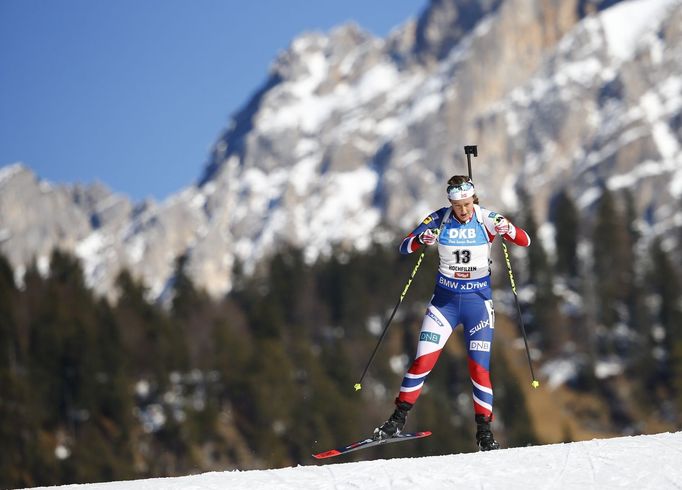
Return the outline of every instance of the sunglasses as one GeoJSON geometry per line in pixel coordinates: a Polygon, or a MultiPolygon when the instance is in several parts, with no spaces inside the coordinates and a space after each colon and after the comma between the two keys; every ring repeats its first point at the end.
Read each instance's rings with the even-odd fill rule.
{"type": "Polygon", "coordinates": [[[450,200],[458,200],[473,197],[475,193],[475,189],[473,184],[471,180],[470,180],[457,184],[447,186],[447,195],[450,200]]]}
{"type": "Polygon", "coordinates": [[[473,189],[473,184],[471,181],[468,181],[458,184],[451,185],[447,187],[447,192],[448,194],[453,190],[463,191],[467,191],[473,189]]]}

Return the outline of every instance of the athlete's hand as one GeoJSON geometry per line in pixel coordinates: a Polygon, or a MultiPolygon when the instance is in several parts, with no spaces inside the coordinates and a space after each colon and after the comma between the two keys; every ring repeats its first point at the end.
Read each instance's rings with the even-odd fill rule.
{"type": "Polygon", "coordinates": [[[510,223],[507,219],[502,216],[499,216],[495,218],[494,226],[495,230],[498,234],[503,235],[508,233],[510,229],[510,223]]]}
{"type": "Polygon", "coordinates": [[[507,219],[502,216],[497,216],[495,219],[495,230],[498,234],[503,235],[508,234],[511,230],[513,226],[507,219]]]}
{"type": "Polygon", "coordinates": [[[438,237],[438,233],[431,229],[427,229],[427,230],[423,232],[418,236],[418,240],[423,244],[428,246],[432,245],[436,243],[438,237]]]}

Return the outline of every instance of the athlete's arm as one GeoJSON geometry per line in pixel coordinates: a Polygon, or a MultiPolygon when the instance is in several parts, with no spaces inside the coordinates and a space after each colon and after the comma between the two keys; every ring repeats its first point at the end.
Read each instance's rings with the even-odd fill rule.
{"type": "Polygon", "coordinates": [[[418,236],[428,229],[434,230],[439,228],[443,217],[447,208],[443,208],[436,211],[427,216],[414,230],[403,239],[399,247],[400,253],[403,254],[409,254],[415,252],[422,244],[418,236]]]}
{"type": "Polygon", "coordinates": [[[519,227],[514,225],[509,221],[510,228],[508,232],[502,235],[504,239],[513,243],[520,246],[527,247],[530,245],[531,240],[529,236],[526,231],[519,227]]]}
{"type": "Polygon", "coordinates": [[[506,240],[520,246],[526,247],[530,245],[531,240],[527,232],[521,228],[515,225],[501,214],[487,210],[482,209],[484,225],[488,233],[491,243],[497,235],[501,236],[506,240]]]}

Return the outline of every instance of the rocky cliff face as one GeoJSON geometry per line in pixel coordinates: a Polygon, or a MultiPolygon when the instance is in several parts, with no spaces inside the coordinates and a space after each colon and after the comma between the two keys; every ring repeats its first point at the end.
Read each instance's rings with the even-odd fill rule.
{"type": "Polygon", "coordinates": [[[39,181],[25,166],[5,167],[0,175],[0,246],[16,265],[43,256],[55,245],[76,251],[84,260],[90,282],[102,291],[109,291],[119,267],[129,267],[151,286],[151,296],[162,296],[178,254],[188,254],[190,274],[214,295],[231,288],[231,269],[236,258],[252,268],[272,250],[284,244],[303,245],[310,260],[336,246],[363,247],[372,239],[407,231],[430,210],[445,205],[444,182],[453,173],[466,173],[462,145],[478,143],[480,153],[472,170],[485,205],[501,210],[514,210],[517,190],[522,186],[534,196],[538,220],[544,222],[550,197],[565,186],[582,206],[590,206],[604,187],[634,190],[640,215],[655,233],[682,223],[682,150],[682,0],[586,1],[526,0],[433,0],[420,18],[396,29],[387,39],[377,39],[353,24],[341,26],[327,34],[311,33],[300,36],[273,63],[269,79],[235,117],[216,144],[200,182],[161,203],[147,202],[135,206],[104,188],[55,187],[39,181]]]}

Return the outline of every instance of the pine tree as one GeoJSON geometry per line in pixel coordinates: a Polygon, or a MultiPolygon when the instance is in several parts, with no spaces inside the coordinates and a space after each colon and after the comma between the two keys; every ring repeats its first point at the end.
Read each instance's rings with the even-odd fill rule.
{"type": "MultiPolygon", "coordinates": [[[[97,301],[86,286],[80,265],[76,259],[65,253],[56,250],[51,256],[48,278],[42,279],[33,266],[25,276],[25,289],[23,293],[3,291],[1,297],[13,300],[12,312],[2,317],[17,319],[13,345],[13,371],[8,378],[0,374],[8,383],[2,394],[12,399],[14,432],[7,440],[13,441],[14,473],[22,478],[24,483],[47,484],[80,481],[87,475],[110,475],[114,478],[132,477],[132,456],[129,435],[131,431],[129,382],[124,374],[119,337],[105,301],[97,301]],[[54,457],[55,441],[63,439],[72,454],[61,462],[54,457]],[[85,456],[98,454],[86,434],[94,434],[109,450],[108,454],[101,453],[97,460],[85,456]],[[25,475],[36,476],[31,482],[25,475]]],[[[4,289],[7,268],[0,265],[0,289],[4,289]]]]}
{"type": "Polygon", "coordinates": [[[19,355],[18,348],[18,329],[14,307],[17,301],[18,293],[14,282],[13,271],[8,261],[4,256],[0,254],[0,370],[12,371],[16,370],[19,355]]]}
{"type": "Polygon", "coordinates": [[[48,475],[47,454],[36,439],[37,429],[40,425],[40,421],[34,408],[35,400],[31,395],[31,384],[25,375],[28,359],[20,338],[20,309],[21,295],[14,282],[14,274],[8,260],[0,253],[0,487],[11,488],[36,485],[45,481],[33,476],[42,469],[48,475]]]}
{"type": "Polygon", "coordinates": [[[187,268],[189,259],[187,255],[181,255],[176,260],[173,278],[173,295],[171,309],[173,316],[177,318],[187,319],[198,311],[208,300],[207,296],[201,291],[196,288],[188,274],[187,268]]]}
{"type": "Polygon", "coordinates": [[[247,368],[248,363],[254,354],[253,335],[246,323],[246,319],[238,307],[229,301],[225,301],[221,306],[222,315],[214,320],[212,332],[212,344],[213,348],[210,356],[212,369],[217,369],[224,384],[224,391],[228,397],[240,392],[243,388],[243,374],[247,368]]]}
{"type": "MultiPolygon", "coordinates": [[[[623,312],[624,320],[630,329],[642,337],[643,329],[647,325],[645,299],[645,289],[641,283],[641,279],[644,275],[643,260],[638,255],[637,248],[641,235],[637,226],[638,222],[637,203],[634,194],[628,190],[624,190],[621,194],[625,212],[623,216],[626,240],[623,244],[624,263],[622,265],[625,269],[624,277],[629,280],[626,290],[623,312]]],[[[636,357],[641,353],[640,345],[641,341],[622,338],[618,344],[619,351],[629,358],[636,357]]]]}
{"type": "Polygon", "coordinates": [[[520,195],[522,204],[521,208],[523,213],[521,219],[521,224],[533,241],[527,251],[528,259],[528,281],[535,291],[535,297],[530,309],[533,317],[527,325],[529,334],[534,334],[541,339],[541,346],[551,351],[558,351],[566,338],[566,333],[558,307],[558,299],[554,293],[554,279],[547,254],[538,235],[538,227],[533,212],[533,205],[531,197],[523,191],[520,195]]]}
{"type": "Polygon", "coordinates": [[[119,297],[115,312],[116,320],[119,326],[125,351],[129,359],[132,370],[131,375],[148,378],[162,390],[167,386],[169,373],[173,371],[187,371],[189,359],[187,342],[180,324],[171,320],[165,311],[157,306],[149,303],[146,298],[147,290],[142,283],[134,279],[128,271],[122,270],[116,281],[119,297]]]}
{"type": "MultiPolygon", "coordinates": [[[[618,322],[627,322],[629,318],[626,312],[625,302],[631,297],[634,280],[632,269],[633,257],[633,249],[628,228],[628,223],[619,211],[613,196],[609,190],[604,188],[603,193],[598,205],[592,237],[597,305],[597,320],[603,325],[612,329],[618,322]]],[[[606,349],[611,351],[615,349],[612,341],[608,341],[606,349]]]]}
{"type": "Polygon", "coordinates": [[[204,289],[195,286],[187,269],[189,259],[185,256],[181,256],[176,262],[172,289],[171,322],[178,335],[187,346],[186,350],[189,357],[187,367],[191,366],[200,369],[206,368],[204,360],[212,354],[212,331],[214,318],[217,314],[215,303],[204,289]]]}
{"type": "MultiPolygon", "coordinates": [[[[658,305],[654,312],[654,328],[663,328],[664,335],[658,335],[662,340],[665,356],[659,356],[659,365],[658,378],[654,380],[652,384],[664,387],[666,392],[670,393],[675,400],[678,410],[682,405],[682,344],[682,288],[677,271],[662,246],[659,238],[652,244],[651,251],[652,270],[649,276],[649,282],[650,290],[657,300],[658,305]]],[[[678,416],[678,424],[680,420],[678,416]]]]}
{"type": "MultiPolygon", "coordinates": [[[[293,404],[291,417],[293,425],[287,436],[291,443],[290,452],[294,461],[306,461],[311,450],[311,445],[324,449],[337,445],[342,440],[351,440],[368,421],[364,418],[363,403],[349,394],[352,383],[348,384],[326,374],[330,363],[337,361],[343,366],[347,366],[348,360],[339,355],[334,360],[327,357],[324,351],[318,353],[305,343],[299,343],[290,355],[294,369],[295,390],[292,394],[293,404]]],[[[347,369],[344,375],[344,379],[351,375],[351,370],[347,369]]]]}
{"type": "Polygon", "coordinates": [[[556,233],[555,237],[556,247],[556,271],[570,279],[575,279],[578,275],[578,258],[577,253],[579,234],[579,225],[580,219],[579,212],[573,200],[567,192],[563,189],[554,199],[552,205],[552,218],[556,233]]]}
{"type": "MultiPolygon", "coordinates": [[[[636,277],[633,266],[635,262],[633,238],[631,231],[631,216],[625,216],[622,210],[624,205],[632,205],[628,202],[616,201],[615,197],[607,188],[603,188],[601,197],[597,204],[592,229],[592,257],[594,274],[592,319],[587,319],[587,323],[594,322],[595,346],[592,356],[596,359],[600,356],[618,356],[618,360],[626,365],[633,361],[633,356],[640,351],[641,345],[632,342],[629,335],[623,335],[624,327],[632,326],[632,310],[627,304],[636,293],[636,277]]],[[[630,426],[634,417],[623,390],[617,388],[617,379],[600,380],[595,387],[609,405],[611,421],[618,427],[630,426]]]]}
{"type": "Polygon", "coordinates": [[[296,392],[294,377],[294,370],[291,360],[287,355],[282,344],[273,339],[267,338],[257,342],[258,357],[252,359],[244,375],[246,380],[244,397],[247,402],[248,412],[240,415],[247,418],[248,422],[244,427],[247,437],[257,452],[268,459],[270,464],[281,466],[292,464],[285,435],[294,431],[293,422],[293,414],[296,408],[292,394],[296,392]]]}
{"type": "Polygon", "coordinates": [[[102,298],[97,301],[97,324],[98,328],[97,345],[96,371],[93,375],[96,382],[96,421],[100,424],[106,434],[105,440],[116,458],[111,464],[117,479],[129,478],[133,476],[133,459],[131,441],[134,423],[133,418],[133,400],[131,394],[132,379],[127,369],[128,358],[123,345],[122,333],[114,312],[106,300],[102,298]]]}

